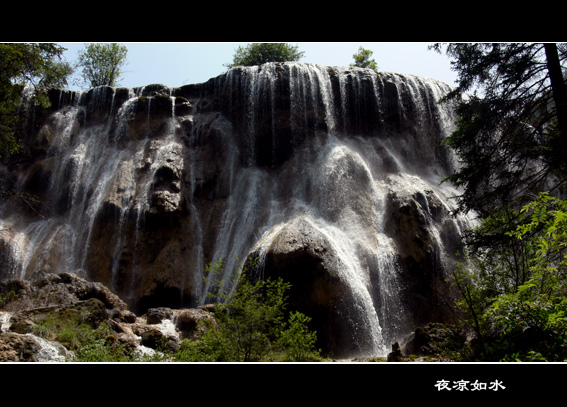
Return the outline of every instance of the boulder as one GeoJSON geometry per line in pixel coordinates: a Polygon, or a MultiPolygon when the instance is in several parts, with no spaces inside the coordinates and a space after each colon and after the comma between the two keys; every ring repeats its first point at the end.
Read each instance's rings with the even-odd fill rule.
{"type": "Polygon", "coordinates": [[[404,290],[401,296],[407,309],[412,310],[413,327],[432,321],[451,321],[452,315],[444,305],[443,299],[451,289],[446,280],[452,263],[449,258],[450,252],[444,248],[453,247],[459,240],[459,234],[450,221],[451,215],[436,192],[416,177],[408,177],[390,176],[389,181],[389,190],[385,212],[385,230],[395,244],[399,264],[402,271],[401,278],[404,290]]]}
{"type": "Polygon", "coordinates": [[[185,309],[177,312],[175,318],[175,326],[179,330],[181,339],[194,339],[202,333],[203,333],[206,327],[202,322],[209,322],[213,324],[215,323],[214,318],[210,312],[203,309],[185,309]]]}
{"type": "Polygon", "coordinates": [[[67,273],[59,274],[46,274],[31,280],[21,280],[13,279],[0,281],[0,297],[7,296],[10,292],[9,301],[2,307],[6,311],[18,311],[58,306],[69,306],[77,302],[94,298],[100,301],[106,309],[112,309],[124,311],[128,310],[127,304],[101,283],[88,281],[76,274],[67,273]]]}
{"type": "Polygon", "coordinates": [[[158,329],[151,329],[146,331],[141,334],[141,345],[154,349],[158,349],[166,340],[165,335],[158,329]]]}
{"type": "Polygon", "coordinates": [[[166,335],[159,329],[149,329],[141,334],[141,345],[142,345],[155,350],[169,350],[174,351],[179,347],[179,343],[176,339],[166,335]]]}
{"type": "Polygon", "coordinates": [[[164,307],[157,308],[151,308],[147,310],[146,316],[146,320],[148,324],[160,324],[163,320],[167,319],[171,319],[173,315],[173,311],[171,309],[164,307]]]}
{"type": "Polygon", "coordinates": [[[371,340],[369,332],[358,328],[364,325],[360,319],[359,310],[350,302],[353,297],[350,287],[340,273],[340,259],[329,241],[307,217],[298,217],[288,223],[276,233],[263,254],[257,252],[250,257],[262,256],[261,270],[255,270],[255,274],[262,273],[264,278],[281,278],[292,285],[289,294],[289,309],[297,310],[312,318],[312,330],[316,331],[320,348],[336,356],[352,353],[364,348],[364,343],[371,340]]]}
{"type": "Polygon", "coordinates": [[[387,359],[388,362],[402,362],[403,355],[399,344],[400,343],[396,342],[392,345],[392,351],[388,354],[387,359]]]}
{"type": "Polygon", "coordinates": [[[402,345],[402,350],[405,355],[416,355],[423,356],[434,355],[442,350],[447,351],[447,350],[456,352],[461,351],[467,341],[467,335],[462,329],[457,326],[449,324],[429,323],[427,325],[418,327],[407,337],[402,345]]]}
{"type": "Polygon", "coordinates": [[[41,346],[33,336],[11,332],[0,332],[0,362],[37,362],[39,353],[41,349],[41,346]]]}

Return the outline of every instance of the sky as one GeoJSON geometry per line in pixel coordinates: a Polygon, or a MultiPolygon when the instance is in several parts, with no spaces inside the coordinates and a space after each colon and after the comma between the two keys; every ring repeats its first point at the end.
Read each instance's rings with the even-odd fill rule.
{"type": "MultiPolygon", "coordinates": [[[[223,73],[228,69],[223,65],[232,62],[235,51],[239,45],[244,46],[249,43],[223,42],[145,42],[134,42],[130,43],[120,43],[128,48],[126,64],[123,68],[123,74],[119,86],[131,88],[154,84],[161,84],[171,87],[177,87],[188,84],[202,83],[223,73]]],[[[353,56],[360,47],[373,51],[372,58],[376,61],[380,71],[410,74],[436,79],[451,85],[455,84],[456,75],[451,69],[449,59],[443,55],[427,48],[432,43],[418,42],[290,42],[291,45],[297,45],[299,50],[304,52],[304,57],[299,61],[330,66],[347,66],[354,62],[353,56]]],[[[58,43],[65,48],[64,58],[73,65],[77,61],[78,51],[85,49],[85,43],[58,43]]],[[[69,89],[78,90],[78,86],[70,84],[69,89]]]]}

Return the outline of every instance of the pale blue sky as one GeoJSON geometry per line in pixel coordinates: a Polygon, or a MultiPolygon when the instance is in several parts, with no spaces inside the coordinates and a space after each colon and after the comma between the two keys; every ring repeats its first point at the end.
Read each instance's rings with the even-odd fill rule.
{"type": "MultiPolygon", "coordinates": [[[[247,43],[224,42],[169,42],[129,43],[120,43],[128,47],[127,62],[120,85],[126,87],[137,87],[158,83],[173,87],[204,82],[223,73],[228,69],[223,65],[231,62],[236,48],[247,43]]],[[[372,51],[380,71],[403,73],[433,78],[454,86],[455,74],[451,69],[448,58],[427,48],[432,43],[415,42],[289,42],[305,53],[301,61],[331,66],[345,66],[354,62],[353,56],[361,46],[372,51]]],[[[78,50],[84,49],[85,43],[58,43],[66,48],[65,58],[71,63],[76,62],[78,50]]],[[[70,89],[78,89],[74,85],[70,89]]]]}

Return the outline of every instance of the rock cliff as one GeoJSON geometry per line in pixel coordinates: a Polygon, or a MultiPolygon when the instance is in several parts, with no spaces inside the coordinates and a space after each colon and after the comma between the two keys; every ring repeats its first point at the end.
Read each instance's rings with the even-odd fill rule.
{"type": "Polygon", "coordinates": [[[156,85],[133,89],[96,88],[87,92],[51,91],[52,108],[43,111],[22,104],[23,152],[4,163],[0,185],[4,198],[0,210],[0,279],[30,279],[49,273],[72,273],[104,284],[139,315],[158,307],[194,307],[206,302],[208,286],[203,280],[206,263],[223,258],[227,274],[237,272],[248,256],[260,258],[249,277],[283,277],[292,283],[291,305],[312,317],[323,349],[336,355],[385,354],[394,342],[421,324],[448,319],[441,303],[448,290],[445,279],[452,266],[459,236],[471,220],[451,217],[452,186],[439,183],[454,168],[455,160],[441,143],[454,126],[450,108],[436,103],[450,88],[434,80],[354,68],[330,67],[297,63],[278,64],[235,68],[205,83],[173,88],[156,85]]]}

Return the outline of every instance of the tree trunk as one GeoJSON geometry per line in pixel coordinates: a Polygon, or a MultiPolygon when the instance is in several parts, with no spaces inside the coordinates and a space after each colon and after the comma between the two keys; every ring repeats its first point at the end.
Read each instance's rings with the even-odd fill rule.
{"type": "Polygon", "coordinates": [[[550,76],[553,98],[556,105],[559,130],[562,138],[567,138],[567,88],[563,75],[556,44],[551,43],[544,44],[546,54],[548,71],[550,76]]]}
{"type": "Polygon", "coordinates": [[[565,160],[567,152],[567,87],[562,72],[557,46],[555,43],[544,43],[545,50],[553,97],[555,103],[556,109],[558,132],[558,137],[554,142],[554,148],[560,149],[554,154],[558,159],[558,169],[565,174],[567,171],[567,164],[565,160]]]}

